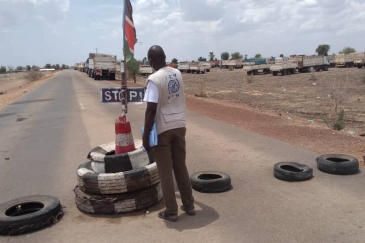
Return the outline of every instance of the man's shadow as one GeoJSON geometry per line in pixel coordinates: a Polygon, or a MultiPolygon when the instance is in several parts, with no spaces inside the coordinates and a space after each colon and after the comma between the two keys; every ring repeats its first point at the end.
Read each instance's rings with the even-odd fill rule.
{"type": "MultiPolygon", "coordinates": [[[[195,206],[196,214],[195,216],[190,216],[185,213],[180,214],[179,216],[179,220],[176,222],[170,222],[166,220],[165,221],[167,228],[177,230],[181,232],[185,230],[189,230],[201,228],[205,227],[217,220],[219,219],[219,215],[217,211],[213,208],[206,205],[198,201],[194,201],[195,206]]],[[[181,199],[180,195],[176,195],[177,199],[181,199]]],[[[179,211],[181,211],[180,208],[179,211]]]]}

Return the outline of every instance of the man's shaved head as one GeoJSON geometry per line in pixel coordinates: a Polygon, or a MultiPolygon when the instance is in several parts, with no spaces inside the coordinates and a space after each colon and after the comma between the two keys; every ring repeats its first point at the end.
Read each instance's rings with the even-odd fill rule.
{"type": "Polygon", "coordinates": [[[166,56],[164,51],[161,46],[155,45],[149,48],[147,56],[151,67],[157,71],[158,70],[166,66],[166,56]]]}

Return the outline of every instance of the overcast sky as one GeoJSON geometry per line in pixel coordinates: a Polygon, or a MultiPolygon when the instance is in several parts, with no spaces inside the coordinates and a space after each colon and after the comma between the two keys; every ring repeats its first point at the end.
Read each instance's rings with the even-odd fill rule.
{"type": "MultiPolygon", "coordinates": [[[[237,51],[250,57],[260,52],[264,57],[297,54],[315,54],[316,47],[320,44],[331,44],[330,53],[337,53],[346,46],[354,47],[358,51],[365,51],[365,0],[131,0],[134,10],[133,15],[139,43],[135,47],[136,58],[141,59],[146,56],[148,48],[156,43],[165,49],[168,61],[175,57],[179,60],[196,60],[199,56],[208,57],[208,52],[213,51],[219,59],[223,51],[231,53],[237,51]]],[[[47,63],[72,65],[76,62],[86,61],[89,52],[98,52],[117,55],[122,60],[122,28],[123,0],[0,0],[0,65],[12,66],[32,64],[43,66],[47,63]]]]}

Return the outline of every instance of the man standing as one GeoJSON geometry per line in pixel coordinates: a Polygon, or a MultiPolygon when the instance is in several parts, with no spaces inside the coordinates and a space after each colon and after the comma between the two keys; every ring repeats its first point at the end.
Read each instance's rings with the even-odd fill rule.
{"type": "Polygon", "coordinates": [[[177,185],[181,195],[182,203],[181,209],[191,216],[195,215],[194,205],[194,201],[191,184],[186,164],[186,147],[185,142],[186,128],[185,101],[184,88],[182,76],[179,70],[166,66],[166,57],[163,49],[159,46],[155,45],[150,48],[147,55],[150,65],[155,72],[148,77],[147,84],[147,88],[144,99],[147,104],[147,108],[145,114],[145,119],[143,139],[143,145],[146,150],[151,150],[149,143],[149,134],[155,121],[158,137],[158,145],[152,148],[152,151],[156,161],[161,180],[161,184],[164,197],[164,201],[166,209],[159,213],[159,217],[174,222],[178,220],[178,209],[175,194],[172,171],[174,171],[177,185]]]}

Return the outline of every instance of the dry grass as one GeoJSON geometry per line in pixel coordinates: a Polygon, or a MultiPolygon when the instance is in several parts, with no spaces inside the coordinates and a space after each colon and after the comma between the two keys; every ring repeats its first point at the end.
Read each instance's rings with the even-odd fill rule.
{"type": "Polygon", "coordinates": [[[43,75],[40,71],[36,71],[32,70],[28,72],[25,77],[27,80],[32,82],[35,81],[40,80],[43,76],[43,75]]]}
{"type": "Polygon", "coordinates": [[[206,88],[208,80],[208,76],[207,75],[203,75],[203,79],[202,77],[198,82],[197,86],[198,92],[194,94],[196,95],[194,96],[198,97],[206,98],[208,97],[206,92],[206,88]]]}
{"type": "Polygon", "coordinates": [[[345,116],[345,112],[343,106],[348,102],[349,98],[351,95],[347,88],[348,78],[346,75],[346,79],[342,86],[341,83],[337,86],[336,85],[337,76],[333,82],[331,97],[333,104],[331,109],[329,113],[325,115],[324,121],[331,129],[339,131],[344,129],[346,127],[345,116]]]}

